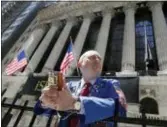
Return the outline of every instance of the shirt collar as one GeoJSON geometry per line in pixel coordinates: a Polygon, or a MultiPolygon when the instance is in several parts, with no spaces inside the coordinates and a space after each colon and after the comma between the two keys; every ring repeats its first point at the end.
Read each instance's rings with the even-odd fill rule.
{"type": "MultiPolygon", "coordinates": [[[[97,78],[89,81],[92,85],[95,84],[95,83],[97,79],[97,78]]],[[[85,84],[85,82],[83,78],[81,80],[81,84],[85,84]]]]}

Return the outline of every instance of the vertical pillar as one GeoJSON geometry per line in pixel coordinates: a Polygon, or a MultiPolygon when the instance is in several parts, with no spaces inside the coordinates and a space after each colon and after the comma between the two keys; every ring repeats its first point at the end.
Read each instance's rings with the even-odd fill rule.
{"type": "Polygon", "coordinates": [[[125,17],[124,34],[123,40],[123,44],[122,61],[122,65],[121,72],[117,72],[116,75],[119,76],[135,76],[138,74],[135,71],[135,15],[134,17],[135,11],[135,6],[132,5],[134,4],[130,4],[124,7],[125,17]]]}
{"type": "Polygon", "coordinates": [[[61,33],[61,34],[58,39],[51,52],[48,59],[47,60],[42,70],[42,72],[47,72],[51,70],[54,70],[54,68],[58,60],[58,59],[60,56],[62,50],[69,35],[74,23],[74,20],[73,19],[69,19],[68,21],[67,19],[67,22],[62,32],[61,33]]]}
{"type": "Polygon", "coordinates": [[[43,26],[38,26],[31,34],[25,43],[25,46],[24,44],[23,48],[25,51],[28,58],[30,58],[37,45],[39,44],[42,38],[45,34],[47,30],[47,26],[45,25],[41,25],[43,26]]]}
{"type": "Polygon", "coordinates": [[[107,12],[103,12],[103,18],[100,30],[98,37],[97,42],[95,49],[96,50],[100,53],[102,60],[102,64],[103,64],[105,56],[106,50],[108,39],[110,27],[110,25],[113,14],[112,12],[108,10],[107,12]]]}
{"type": "Polygon", "coordinates": [[[51,27],[42,41],[38,48],[33,55],[30,61],[29,62],[29,63],[26,68],[24,72],[25,73],[27,74],[35,71],[35,70],[43,56],[48,47],[51,42],[51,41],[53,38],[59,27],[59,23],[52,23],[51,27]]]}
{"type": "MultiPolygon", "coordinates": [[[[75,59],[78,60],[80,55],[81,54],[84,43],[87,36],[88,31],[91,23],[94,17],[93,13],[91,14],[86,14],[84,17],[84,19],[81,27],[75,40],[74,46],[74,50],[76,51],[74,51],[75,59]]],[[[72,75],[72,74],[76,68],[76,61],[73,61],[71,64],[71,65],[67,73],[67,75],[72,75]]]]}

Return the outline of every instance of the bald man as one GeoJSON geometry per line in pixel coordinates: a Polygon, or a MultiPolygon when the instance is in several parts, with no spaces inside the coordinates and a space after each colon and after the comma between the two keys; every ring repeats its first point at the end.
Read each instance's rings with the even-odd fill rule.
{"type": "MultiPolygon", "coordinates": [[[[56,115],[60,111],[68,111],[62,115],[58,127],[91,127],[95,126],[98,127],[99,123],[97,125],[97,122],[110,117],[114,116],[115,106],[115,100],[119,100],[119,106],[117,107],[120,116],[126,116],[126,110],[127,106],[125,97],[123,93],[120,88],[120,84],[119,81],[112,79],[109,80],[100,78],[100,76],[102,69],[101,55],[97,51],[91,50],[84,53],[79,59],[78,66],[82,74],[82,79],[76,83],[72,82],[67,83],[64,87],[62,91],[57,91],[57,89],[53,87],[48,88],[43,90],[41,96],[37,102],[34,108],[34,112],[38,115],[42,114],[48,116],[52,114],[56,115]],[[79,115],[75,118],[69,119],[70,113],[72,113],[75,112],[79,115]]],[[[105,122],[107,123],[101,123],[99,127],[112,127],[112,123],[105,122]]]]}

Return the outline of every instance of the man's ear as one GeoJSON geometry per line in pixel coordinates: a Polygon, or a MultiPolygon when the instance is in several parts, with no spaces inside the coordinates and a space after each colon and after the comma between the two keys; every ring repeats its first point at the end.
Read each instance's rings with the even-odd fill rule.
{"type": "Polygon", "coordinates": [[[81,64],[78,60],[77,65],[77,67],[80,68],[81,66],[81,64]]]}

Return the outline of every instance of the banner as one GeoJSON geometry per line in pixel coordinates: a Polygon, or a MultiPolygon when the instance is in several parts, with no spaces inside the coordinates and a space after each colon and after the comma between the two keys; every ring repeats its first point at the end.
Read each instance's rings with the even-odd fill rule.
{"type": "MultiPolygon", "coordinates": [[[[116,79],[120,81],[120,84],[121,88],[125,94],[128,103],[139,103],[139,78],[137,77],[103,77],[101,78],[108,79],[116,79]]],[[[34,95],[38,97],[40,96],[41,92],[42,89],[46,86],[47,82],[48,76],[30,76],[27,81],[23,88],[22,93],[23,94],[34,95]]],[[[66,80],[66,82],[71,81],[76,82],[80,80],[80,77],[67,77],[66,80]]]]}

